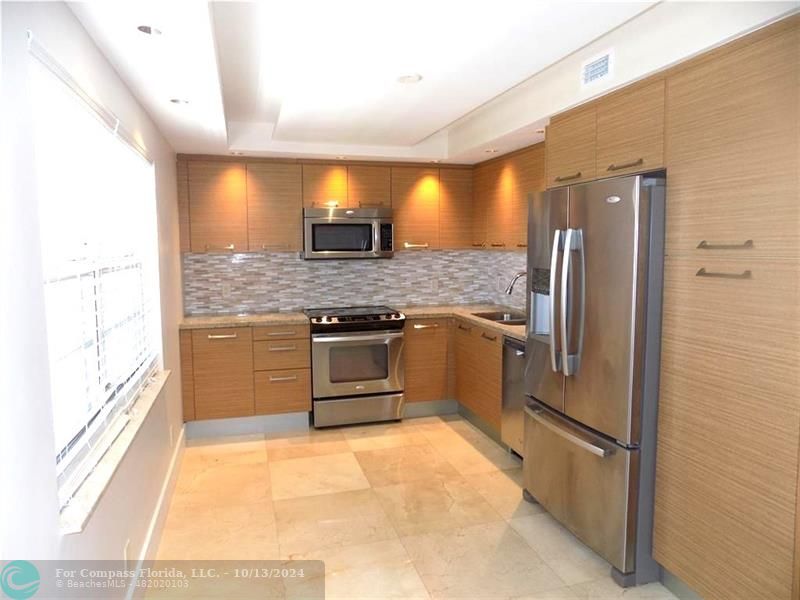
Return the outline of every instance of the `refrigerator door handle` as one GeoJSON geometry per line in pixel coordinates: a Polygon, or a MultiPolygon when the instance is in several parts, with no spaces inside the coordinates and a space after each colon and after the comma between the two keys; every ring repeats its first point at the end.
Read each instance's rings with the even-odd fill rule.
{"type": "Polygon", "coordinates": [[[583,345],[585,318],[586,291],[585,274],[585,259],[582,229],[567,228],[565,237],[561,287],[561,305],[562,369],[565,376],[570,376],[576,374],[579,368],[583,345]],[[572,252],[579,252],[580,258],[580,284],[578,289],[579,309],[577,348],[575,354],[570,354],[569,349],[572,310],[568,303],[569,299],[569,284],[572,266],[572,252]]]}
{"type": "Polygon", "coordinates": [[[556,347],[556,329],[557,327],[555,306],[557,277],[558,255],[562,248],[561,238],[563,233],[559,228],[554,231],[553,242],[550,265],[549,296],[550,301],[549,310],[550,327],[549,328],[549,344],[551,367],[554,372],[558,372],[561,370],[560,351],[556,347]]]}
{"type": "Polygon", "coordinates": [[[605,448],[595,444],[578,434],[568,430],[560,426],[550,418],[544,410],[540,408],[532,408],[528,405],[524,409],[526,414],[551,431],[575,445],[599,457],[604,458],[614,454],[615,450],[612,448],[605,448]]]}

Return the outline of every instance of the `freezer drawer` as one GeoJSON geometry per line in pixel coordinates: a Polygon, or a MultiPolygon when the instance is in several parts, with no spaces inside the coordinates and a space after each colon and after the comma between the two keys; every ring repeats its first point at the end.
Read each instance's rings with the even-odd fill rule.
{"type": "Polygon", "coordinates": [[[623,573],[633,572],[635,552],[635,486],[631,485],[632,474],[638,473],[638,450],[629,450],[601,438],[538,404],[525,407],[525,439],[524,484],[529,493],[558,520],[581,540],[623,573]]]}

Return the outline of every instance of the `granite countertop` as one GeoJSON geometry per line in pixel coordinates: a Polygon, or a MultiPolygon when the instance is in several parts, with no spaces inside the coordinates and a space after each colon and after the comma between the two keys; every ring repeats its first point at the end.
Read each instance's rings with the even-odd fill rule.
{"type": "MultiPolygon", "coordinates": [[[[526,334],[524,325],[507,325],[474,316],[474,312],[505,311],[519,312],[518,310],[494,304],[464,305],[395,306],[409,318],[429,318],[454,317],[519,340],[525,340],[526,334]]],[[[178,327],[183,330],[215,328],[261,326],[268,325],[296,325],[308,323],[308,318],[301,312],[276,312],[268,313],[209,315],[186,316],[178,327]]]]}

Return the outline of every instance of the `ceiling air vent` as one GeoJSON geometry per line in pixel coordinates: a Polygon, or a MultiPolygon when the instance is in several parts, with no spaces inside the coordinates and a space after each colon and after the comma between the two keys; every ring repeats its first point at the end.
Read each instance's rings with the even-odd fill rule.
{"type": "Polygon", "coordinates": [[[610,50],[582,64],[581,75],[581,80],[582,86],[586,86],[611,76],[613,65],[613,52],[610,50]]]}

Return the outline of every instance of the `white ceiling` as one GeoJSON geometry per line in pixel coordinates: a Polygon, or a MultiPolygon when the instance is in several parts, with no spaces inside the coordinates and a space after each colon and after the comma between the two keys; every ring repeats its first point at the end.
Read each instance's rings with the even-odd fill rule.
{"type": "Polygon", "coordinates": [[[511,130],[486,128],[472,132],[470,144],[450,140],[455,127],[492,106],[525,81],[527,94],[537,75],[562,60],[652,8],[655,2],[570,2],[518,0],[407,0],[401,4],[361,0],[260,2],[144,1],[108,2],[96,1],[70,4],[74,12],[179,153],[224,153],[239,151],[249,155],[361,158],[474,163],[487,157],[486,148],[497,147],[502,153],[541,140],[546,114],[511,130]],[[415,84],[397,83],[398,76],[419,73],[423,80],[415,84]],[[162,35],[148,36],[136,30],[138,24],[160,28],[162,35]],[[171,104],[170,98],[187,99],[189,104],[171,104]]]}

